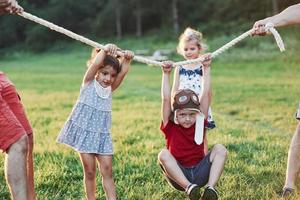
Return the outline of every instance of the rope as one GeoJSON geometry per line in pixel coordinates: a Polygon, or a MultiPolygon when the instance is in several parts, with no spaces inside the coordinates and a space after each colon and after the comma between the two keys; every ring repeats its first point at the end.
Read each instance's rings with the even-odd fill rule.
{"type": "MultiPolygon", "coordinates": [[[[22,12],[18,14],[26,19],[30,20],[34,22],[49,28],[50,29],[63,34],[88,45],[97,48],[104,49],[104,46],[87,38],[84,37],[73,32],[56,25],[52,23],[26,12],[22,12]]],[[[150,65],[161,66],[162,64],[162,62],[160,62],[152,60],[142,57],[138,56],[134,56],[134,58],[133,59],[138,62],[144,63],[150,65]]]]}
{"type": "MultiPolygon", "coordinates": [[[[221,54],[222,53],[236,44],[250,35],[251,35],[252,30],[249,30],[238,37],[234,39],[228,43],[224,45],[218,49],[216,50],[211,54],[212,58],[214,58],[221,54]]],[[[182,65],[191,64],[199,62],[203,62],[204,60],[204,58],[203,57],[199,57],[199,58],[191,60],[183,61],[174,63],[174,66],[178,66],[182,65]]]]}
{"type": "MultiPolygon", "coordinates": [[[[213,52],[212,54],[212,58],[214,58],[216,57],[233,46],[247,37],[252,35],[253,30],[251,29],[246,32],[229,42],[213,52]]],[[[267,23],[265,27],[266,32],[268,33],[272,33],[281,52],[285,51],[285,49],[283,41],[281,37],[277,31],[272,23],[267,23]]],[[[191,64],[204,61],[204,59],[203,57],[199,57],[199,58],[191,60],[185,61],[177,62],[172,65],[177,66],[191,64]]]]}
{"type": "MultiPolygon", "coordinates": [[[[63,34],[76,40],[96,48],[104,49],[104,46],[87,38],[77,34],[45,20],[24,11],[20,13],[17,14],[22,17],[49,28],[50,29],[63,34]]],[[[212,58],[216,57],[233,46],[247,37],[251,35],[252,31],[252,29],[251,29],[221,47],[212,53],[212,58]]],[[[272,33],[276,40],[277,44],[280,49],[280,51],[284,51],[284,44],[279,34],[274,27],[274,25],[270,23],[268,23],[265,28],[268,33],[272,33]]],[[[135,55],[133,59],[135,61],[150,65],[157,66],[162,66],[162,62],[157,61],[149,59],[139,56],[135,55]]],[[[182,65],[191,64],[205,61],[203,57],[199,57],[199,58],[191,60],[177,62],[173,63],[174,67],[182,65]]],[[[120,51],[119,54],[123,54],[120,51]]]]}
{"type": "Polygon", "coordinates": [[[271,23],[267,23],[265,27],[266,31],[269,33],[271,32],[273,35],[279,48],[281,52],[285,51],[285,47],[283,41],[281,37],[275,28],[274,29],[274,24],[271,23]]]}

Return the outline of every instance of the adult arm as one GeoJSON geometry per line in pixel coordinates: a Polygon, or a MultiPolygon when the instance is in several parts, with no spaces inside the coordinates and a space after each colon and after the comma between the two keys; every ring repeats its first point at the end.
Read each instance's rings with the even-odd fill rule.
{"type": "Polygon", "coordinates": [[[300,22],[300,3],[298,4],[296,4],[285,9],[285,10],[278,14],[272,17],[271,16],[269,20],[267,17],[267,22],[269,21],[273,23],[275,27],[288,26],[288,25],[299,24],[300,22]]]}
{"type": "Polygon", "coordinates": [[[279,27],[291,25],[296,24],[300,24],[300,3],[291,6],[287,8],[280,13],[276,15],[260,20],[254,23],[253,28],[253,35],[264,35],[266,34],[265,30],[265,26],[267,23],[271,23],[274,24],[275,27],[279,27]]]}

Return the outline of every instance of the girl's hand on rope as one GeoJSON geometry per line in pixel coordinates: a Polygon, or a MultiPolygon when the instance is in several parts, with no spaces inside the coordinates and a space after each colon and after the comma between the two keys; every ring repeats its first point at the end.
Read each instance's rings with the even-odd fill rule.
{"type": "Polygon", "coordinates": [[[122,52],[124,59],[130,61],[133,59],[134,55],[134,53],[132,51],[126,50],[123,52],[122,52]]]}
{"type": "Polygon", "coordinates": [[[162,70],[164,74],[168,74],[169,75],[170,74],[172,70],[173,62],[171,61],[163,61],[162,64],[162,70]]]}
{"type": "Polygon", "coordinates": [[[202,63],[205,68],[210,67],[212,59],[211,53],[206,53],[208,54],[204,54],[202,57],[204,58],[204,61],[202,63]]]}
{"type": "Polygon", "coordinates": [[[107,54],[112,56],[116,56],[117,54],[118,47],[116,45],[112,44],[108,44],[104,46],[104,52],[107,54]]]}

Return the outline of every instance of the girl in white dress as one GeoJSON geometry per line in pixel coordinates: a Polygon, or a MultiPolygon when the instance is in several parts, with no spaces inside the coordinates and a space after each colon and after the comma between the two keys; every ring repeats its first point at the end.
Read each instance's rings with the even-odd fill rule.
{"type": "MultiPolygon", "coordinates": [[[[202,79],[202,63],[194,63],[180,66],[175,69],[174,74],[174,79],[172,90],[173,95],[177,90],[184,89],[191,89],[200,97],[202,89],[201,87],[202,79]]],[[[202,40],[202,33],[188,27],[181,35],[179,39],[179,43],[177,47],[177,52],[181,55],[187,60],[196,59],[201,56],[204,51],[206,47],[202,40]]],[[[212,129],[216,127],[215,123],[212,116],[211,108],[209,106],[208,119],[208,123],[206,126],[207,129],[212,129]]],[[[209,93],[211,100],[211,89],[209,93]]]]}

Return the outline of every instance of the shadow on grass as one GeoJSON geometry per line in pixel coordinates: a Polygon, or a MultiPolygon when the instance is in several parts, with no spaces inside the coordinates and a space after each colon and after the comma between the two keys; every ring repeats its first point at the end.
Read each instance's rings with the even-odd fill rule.
{"type": "Polygon", "coordinates": [[[222,188],[223,192],[229,197],[233,198],[232,194],[227,194],[234,191],[235,198],[240,199],[277,199],[277,193],[282,188],[284,181],[286,163],[282,162],[286,160],[285,148],[273,145],[272,145],[266,140],[256,141],[246,141],[239,143],[231,143],[226,146],[229,152],[229,157],[225,166],[225,170],[220,184],[224,181],[228,184],[222,188]]]}

